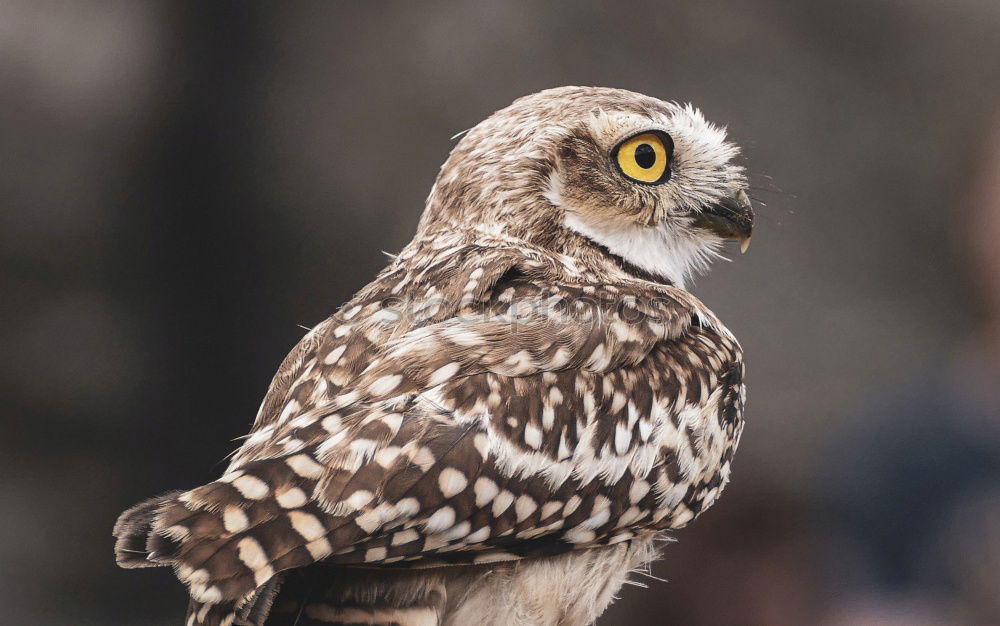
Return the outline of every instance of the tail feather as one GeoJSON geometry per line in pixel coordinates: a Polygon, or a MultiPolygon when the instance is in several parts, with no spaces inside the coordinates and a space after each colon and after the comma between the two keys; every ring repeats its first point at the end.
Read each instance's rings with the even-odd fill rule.
{"type": "MultiPolygon", "coordinates": [[[[128,568],[171,565],[181,581],[188,585],[190,594],[196,603],[219,605],[210,610],[201,605],[196,613],[218,617],[223,624],[227,606],[238,611],[246,607],[249,596],[281,571],[310,564],[332,552],[332,542],[349,538],[326,534],[338,530],[329,524],[347,520],[330,516],[311,498],[316,482],[315,477],[303,477],[292,470],[294,466],[303,472],[304,454],[299,463],[283,458],[256,461],[213,482],[187,491],[175,491],[141,503],[123,514],[115,527],[117,563],[128,568]],[[316,538],[321,544],[309,545],[316,538]]],[[[196,617],[196,624],[205,621],[196,617]]]]}
{"type": "Polygon", "coordinates": [[[116,562],[123,568],[135,568],[165,566],[169,563],[155,561],[156,556],[150,557],[149,541],[156,516],[161,509],[183,492],[173,491],[141,502],[122,513],[115,524],[112,534],[116,538],[115,551],[116,562]]]}
{"type": "Polygon", "coordinates": [[[263,626],[268,620],[274,600],[284,580],[284,573],[279,573],[257,589],[242,602],[238,608],[234,602],[218,604],[203,603],[193,599],[190,599],[185,626],[263,626]]]}

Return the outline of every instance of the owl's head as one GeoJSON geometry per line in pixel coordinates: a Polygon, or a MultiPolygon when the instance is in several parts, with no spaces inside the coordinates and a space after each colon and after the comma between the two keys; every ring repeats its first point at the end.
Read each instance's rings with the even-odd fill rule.
{"type": "Polygon", "coordinates": [[[523,97],[470,130],[455,147],[433,187],[419,230],[475,225],[501,232],[568,254],[592,254],[595,249],[642,272],[681,286],[691,274],[705,267],[724,240],[739,240],[745,249],[753,229],[753,212],[747,195],[744,168],[732,162],[739,148],[726,141],[725,130],[707,122],[698,110],[623,90],[603,88],[563,87],[523,97]]]}

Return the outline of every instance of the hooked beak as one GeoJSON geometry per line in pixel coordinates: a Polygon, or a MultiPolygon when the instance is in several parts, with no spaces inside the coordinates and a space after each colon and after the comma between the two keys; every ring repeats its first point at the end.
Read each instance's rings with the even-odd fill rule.
{"type": "Polygon", "coordinates": [[[749,197],[743,189],[738,189],[733,195],[703,209],[694,215],[694,222],[697,227],[707,230],[724,240],[736,240],[741,242],[740,251],[745,253],[749,246],[753,228],[754,214],[749,197]]]}

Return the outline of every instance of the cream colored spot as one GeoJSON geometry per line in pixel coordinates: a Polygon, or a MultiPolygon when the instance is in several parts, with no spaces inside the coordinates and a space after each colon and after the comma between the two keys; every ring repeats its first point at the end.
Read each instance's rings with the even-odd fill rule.
{"type": "Polygon", "coordinates": [[[460,364],[456,362],[452,362],[441,367],[431,374],[427,382],[428,386],[436,386],[445,383],[455,375],[460,370],[460,364]]]}
{"type": "Polygon", "coordinates": [[[208,582],[210,575],[206,569],[202,568],[195,570],[191,570],[190,566],[187,566],[182,563],[178,565],[178,577],[182,580],[189,582],[191,584],[199,584],[203,585],[208,582]]]}
{"type": "Polygon", "coordinates": [[[373,456],[379,444],[377,441],[362,438],[350,442],[349,447],[351,454],[346,456],[342,465],[343,468],[354,473],[373,456]]]}
{"type": "Polygon", "coordinates": [[[244,475],[232,481],[232,485],[246,498],[254,500],[258,500],[262,499],[268,495],[269,491],[267,484],[257,477],[249,475],[244,475]]]}
{"type": "Polygon", "coordinates": [[[295,418],[289,422],[288,427],[294,429],[300,429],[308,427],[315,422],[316,416],[306,413],[295,418]]]}
{"type": "Polygon", "coordinates": [[[230,483],[244,474],[244,470],[235,470],[224,475],[218,479],[218,482],[223,482],[230,483]]]}
{"type": "Polygon", "coordinates": [[[368,387],[368,391],[374,395],[379,396],[390,393],[399,386],[403,379],[402,375],[396,374],[383,376],[377,379],[368,387]]]}
{"type": "Polygon", "coordinates": [[[374,496],[372,492],[365,490],[357,490],[344,501],[355,510],[359,510],[370,502],[374,496]]]}
{"type": "Polygon", "coordinates": [[[606,345],[602,343],[598,345],[589,357],[588,365],[590,369],[597,371],[601,371],[607,368],[610,361],[610,354],[607,349],[606,345]]]}
{"type": "Polygon", "coordinates": [[[251,570],[256,571],[268,565],[268,560],[265,553],[257,540],[252,537],[243,537],[237,544],[238,558],[251,570]]]}
{"type": "Polygon", "coordinates": [[[526,424],[524,432],[524,440],[527,445],[536,450],[540,448],[542,444],[542,431],[532,424],[526,424]]]}
{"type": "Polygon", "coordinates": [[[286,464],[298,475],[304,478],[317,479],[323,474],[323,467],[306,454],[299,454],[286,459],[286,464]]]}
{"type": "Polygon", "coordinates": [[[282,508],[289,509],[300,507],[307,503],[307,496],[302,490],[296,487],[292,487],[276,493],[276,501],[282,508]]]}
{"type": "Polygon", "coordinates": [[[526,495],[521,495],[516,500],[515,505],[516,521],[521,522],[532,514],[537,508],[537,503],[530,497],[526,495]]]}
{"type": "Polygon", "coordinates": [[[420,510],[419,502],[416,498],[410,497],[401,500],[396,503],[396,507],[401,517],[410,518],[417,514],[420,510]]]}
{"type": "Polygon", "coordinates": [[[412,529],[408,529],[394,533],[391,540],[391,545],[395,546],[405,544],[417,540],[420,536],[416,530],[412,529]]]}
{"type": "Polygon", "coordinates": [[[346,344],[339,346],[328,353],[324,359],[324,363],[330,365],[337,363],[342,356],[346,350],[347,346],[346,344]]]}
{"type": "Polygon", "coordinates": [[[478,564],[485,563],[492,563],[516,560],[518,557],[513,554],[505,552],[489,552],[489,553],[478,555],[474,557],[473,562],[478,564]]]}
{"type": "Polygon", "coordinates": [[[266,566],[254,571],[254,577],[255,583],[259,586],[264,584],[273,577],[275,573],[271,565],[266,566]]]}
{"type": "Polygon", "coordinates": [[[499,492],[499,488],[493,480],[485,477],[479,477],[474,485],[475,503],[477,508],[482,508],[494,499],[499,492]]]}
{"type": "Polygon", "coordinates": [[[425,526],[426,532],[432,534],[441,532],[451,527],[455,521],[455,511],[451,506],[446,506],[439,509],[426,521],[425,526]]]}
{"type": "Polygon", "coordinates": [[[385,547],[375,547],[377,548],[372,548],[367,551],[364,558],[365,562],[375,562],[383,560],[387,555],[387,551],[385,547]]]}
{"type": "Polygon", "coordinates": [[[375,312],[371,317],[372,321],[383,324],[396,323],[401,317],[400,312],[386,308],[375,312]]]}
{"type": "Polygon", "coordinates": [[[198,601],[206,603],[208,605],[216,604],[221,601],[222,597],[220,589],[214,585],[207,588],[201,585],[191,585],[191,595],[198,601]]]}
{"type": "Polygon", "coordinates": [[[282,422],[289,420],[301,410],[301,406],[297,400],[291,400],[283,409],[279,417],[279,421],[282,422]]]}
{"type": "Polygon", "coordinates": [[[383,417],[382,420],[389,428],[392,434],[395,435],[401,426],[403,419],[403,415],[400,413],[392,413],[383,417]]]}
{"type": "Polygon", "coordinates": [[[567,530],[563,535],[563,539],[571,543],[578,544],[584,544],[594,542],[596,535],[593,530],[578,527],[567,530]]]}
{"type": "Polygon", "coordinates": [[[454,468],[445,468],[441,473],[439,477],[439,487],[442,493],[445,498],[451,498],[464,490],[467,484],[467,480],[464,474],[460,471],[454,468]]]}
{"type": "Polygon", "coordinates": [[[618,455],[622,456],[626,454],[629,448],[631,441],[631,434],[624,423],[619,422],[616,426],[615,431],[615,450],[618,455]]]}
{"type": "Polygon", "coordinates": [[[494,517],[498,517],[506,511],[514,501],[514,496],[510,491],[502,490],[493,501],[492,512],[494,517]]]}
{"type": "Polygon", "coordinates": [[[653,426],[652,422],[648,420],[643,419],[638,421],[639,427],[639,433],[642,441],[647,442],[652,434],[653,426]]]}
{"type": "Polygon", "coordinates": [[[355,518],[354,521],[365,533],[372,534],[381,526],[382,522],[379,515],[374,511],[370,511],[355,518]]]}
{"type": "Polygon", "coordinates": [[[558,368],[563,366],[570,360],[571,356],[570,352],[563,348],[559,348],[550,361],[549,365],[554,368],[558,368]]]}
{"type": "Polygon", "coordinates": [[[545,430],[551,430],[554,424],[555,418],[555,414],[554,409],[550,406],[544,406],[542,413],[542,425],[545,430]]]}
{"type": "Polygon", "coordinates": [[[327,531],[325,527],[315,515],[301,511],[291,511],[287,514],[294,530],[307,541],[313,541],[325,536],[327,531]]]}
{"type": "Polygon", "coordinates": [[[534,368],[531,354],[526,350],[522,350],[507,358],[504,362],[504,364],[509,366],[511,374],[522,374],[530,371],[534,368]]]}
{"type": "Polygon", "coordinates": [[[399,456],[401,448],[397,446],[389,446],[376,451],[373,457],[374,461],[384,468],[389,468],[399,456]]]}
{"type": "Polygon", "coordinates": [[[322,427],[329,433],[334,434],[342,431],[343,425],[340,415],[334,414],[324,418],[321,423],[322,427]]]}
{"type": "Polygon", "coordinates": [[[624,407],[626,403],[626,396],[622,393],[620,391],[616,391],[613,395],[613,399],[611,409],[612,412],[616,413],[624,407]]]}
{"type": "Polygon", "coordinates": [[[608,542],[608,545],[611,545],[632,539],[634,535],[630,532],[625,532],[614,535],[608,542]]]}
{"type": "Polygon", "coordinates": [[[694,516],[693,512],[688,509],[683,509],[685,510],[679,512],[673,517],[672,522],[672,528],[680,528],[687,524],[694,516]]]}
{"type": "Polygon", "coordinates": [[[562,508],[563,504],[561,501],[550,501],[545,503],[542,507],[539,519],[544,520],[555,514],[562,508]]]}
{"type": "Polygon", "coordinates": [[[436,461],[435,457],[429,448],[425,446],[421,446],[416,449],[409,452],[409,455],[412,462],[424,471],[428,470],[436,461]]]}
{"type": "Polygon", "coordinates": [[[464,521],[455,525],[443,533],[443,538],[449,542],[457,541],[466,537],[471,529],[471,525],[469,521],[464,521]]]}
{"type": "Polygon", "coordinates": [[[362,307],[359,305],[357,305],[346,311],[343,315],[343,319],[348,320],[352,319],[357,313],[361,311],[362,307]]]}
{"type": "Polygon", "coordinates": [[[488,455],[489,443],[489,437],[484,433],[477,433],[473,439],[473,444],[479,454],[485,459],[488,455]]]}
{"type": "Polygon", "coordinates": [[[635,480],[630,488],[629,494],[630,504],[636,504],[642,500],[650,490],[650,486],[649,483],[643,480],[635,480]]]}
{"type": "Polygon", "coordinates": [[[347,393],[342,394],[337,397],[337,401],[342,405],[347,405],[352,404],[357,401],[357,400],[360,395],[359,391],[354,390],[347,393]]]}
{"type": "Polygon", "coordinates": [[[617,527],[626,527],[639,519],[643,512],[638,507],[632,506],[620,515],[617,521],[617,527]]]}
{"type": "Polygon", "coordinates": [[[230,505],[225,508],[223,516],[223,523],[227,532],[236,533],[245,530],[249,525],[248,519],[244,511],[240,508],[236,506],[230,505]]]}
{"type": "Polygon", "coordinates": [[[603,509],[593,514],[590,518],[589,518],[578,525],[583,528],[596,529],[602,526],[608,522],[610,518],[610,509],[603,509]]]}
{"type": "Polygon", "coordinates": [[[182,540],[190,534],[190,530],[186,527],[182,525],[173,525],[161,531],[163,535],[176,541],[182,540]]]}

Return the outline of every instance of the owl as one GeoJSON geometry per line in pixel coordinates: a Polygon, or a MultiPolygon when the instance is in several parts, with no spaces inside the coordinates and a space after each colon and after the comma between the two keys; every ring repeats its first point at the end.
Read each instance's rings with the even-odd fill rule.
{"type": "Polygon", "coordinates": [[[404,626],[576,625],[594,623],[632,572],[656,557],[655,538],[683,527],[714,503],[727,483],[743,426],[744,368],[740,345],[719,319],[684,286],[716,256],[726,239],[748,244],[754,222],[744,169],[733,162],[739,150],[696,109],[613,88],[563,87],[522,97],[468,131],[451,151],[432,188],[414,238],[370,284],[307,334],[279,366],[250,432],[221,477],[205,485],[152,498],[124,512],[115,527],[117,564],[126,567],[170,566],[190,592],[187,625],[397,624],[404,626]]]}

